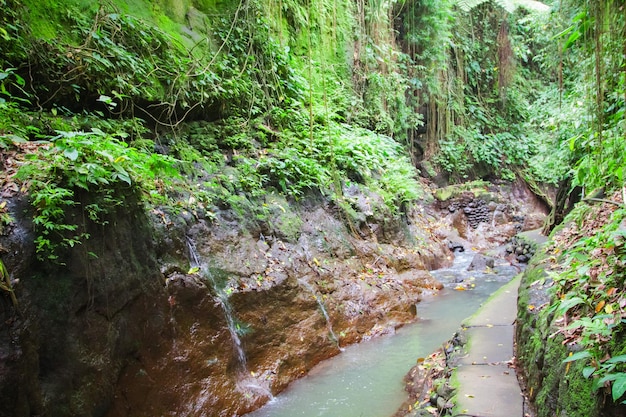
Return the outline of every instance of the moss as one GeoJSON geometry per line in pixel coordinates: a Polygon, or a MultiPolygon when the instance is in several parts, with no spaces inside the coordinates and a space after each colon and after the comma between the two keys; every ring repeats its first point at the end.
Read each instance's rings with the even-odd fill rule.
{"type": "MultiPolygon", "coordinates": [[[[600,398],[592,388],[593,380],[582,378],[582,368],[586,365],[582,362],[574,362],[569,366],[563,363],[563,359],[567,357],[568,353],[560,338],[549,338],[544,341],[545,347],[539,349],[538,354],[543,355],[540,362],[544,364],[541,369],[542,377],[538,385],[533,388],[537,390],[535,401],[539,417],[548,417],[564,415],[570,417],[594,417],[600,415],[600,398]]],[[[533,344],[536,348],[538,342],[536,339],[533,344]]]]}
{"type": "Polygon", "coordinates": [[[169,17],[174,21],[181,23],[185,21],[185,18],[190,6],[191,6],[191,1],[171,0],[162,0],[163,7],[169,17]]]}
{"type": "MultiPolygon", "coordinates": [[[[54,0],[22,0],[23,5],[28,9],[28,24],[34,38],[46,40],[52,40],[60,38],[67,42],[66,38],[68,31],[64,28],[65,14],[72,8],[89,15],[94,15],[99,7],[98,3],[88,0],[68,0],[64,1],[54,0]]],[[[156,25],[162,30],[179,41],[185,42],[185,38],[181,36],[181,25],[185,24],[188,11],[192,4],[192,0],[162,0],[154,2],[143,0],[132,1],[122,0],[114,0],[109,3],[124,13],[156,25]]],[[[209,9],[206,5],[202,9],[209,9]]]]}
{"type": "Polygon", "coordinates": [[[33,37],[45,40],[50,40],[56,38],[60,28],[56,20],[57,17],[60,13],[61,6],[57,0],[45,0],[43,1],[24,1],[24,4],[27,8],[29,12],[29,26],[33,37]]]}
{"type": "MultiPolygon", "coordinates": [[[[559,399],[559,410],[564,410],[567,416],[593,417],[601,414],[600,408],[601,398],[593,389],[593,380],[583,378],[581,373],[586,363],[579,361],[571,364],[569,371],[562,378],[559,387],[558,397],[559,399]]],[[[567,352],[563,348],[562,354],[567,352]]]]}
{"type": "Polygon", "coordinates": [[[547,308],[539,307],[550,299],[545,288],[541,288],[540,283],[547,279],[544,267],[546,256],[539,253],[533,260],[523,275],[519,290],[517,327],[516,332],[517,350],[516,355],[521,365],[529,396],[537,408],[537,417],[550,417],[563,415],[569,417],[594,417],[600,415],[602,407],[602,398],[598,393],[593,391],[593,380],[585,379],[582,374],[583,362],[573,362],[569,366],[562,361],[570,354],[559,336],[551,337],[555,330],[551,325],[552,315],[547,308]]]}
{"type": "Polygon", "coordinates": [[[427,160],[423,160],[421,164],[422,168],[425,170],[427,175],[431,178],[435,178],[437,175],[437,173],[433,166],[431,162],[427,160]]]}
{"type": "Polygon", "coordinates": [[[626,335],[623,331],[618,333],[614,333],[610,342],[609,341],[609,346],[608,350],[613,353],[612,355],[613,357],[626,354],[626,335]]]}
{"type": "Polygon", "coordinates": [[[447,201],[460,195],[466,192],[470,192],[476,197],[487,195],[490,195],[486,188],[487,183],[483,181],[473,181],[458,185],[453,185],[436,190],[434,194],[437,199],[441,201],[447,201]]]}
{"type": "Polygon", "coordinates": [[[270,194],[266,199],[266,203],[269,207],[272,214],[272,219],[270,227],[275,235],[290,242],[296,242],[299,236],[302,224],[302,220],[296,212],[294,212],[292,208],[285,198],[276,194],[270,194]]]}
{"type": "Polygon", "coordinates": [[[31,284],[33,289],[33,293],[38,297],[37,304],[41,306],[44,311],[51,313],[50,315],[56,320],[63,321],[67,320],[67,312],[69,309],[69,302],[74,291],[70,277],[61,274],[53,279],[49,278],[49,272],[45,273],[33,273],[31,284]]]}
{"type": "Polygon", "coordinates": [[[201,11],[205,13],[212,11],[214,11],[217,6],[219,2],[216,0],[195,0],[192,2],[194,7],[201,11]]]}

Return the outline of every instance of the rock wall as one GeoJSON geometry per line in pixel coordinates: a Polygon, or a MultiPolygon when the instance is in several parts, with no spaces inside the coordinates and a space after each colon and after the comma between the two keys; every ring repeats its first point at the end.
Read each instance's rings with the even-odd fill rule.
{"type": "MultiPolygon", "coordinates": [[[[354,196],[355,217],[348,219],[338,208],[322,198],[310,198],[297,205],[274,196],[273,201],[259,202],[272,207],[266,219],[253,219],[232,210],[216,209],[212,214],[153,208],[147,217],[138,205],[111,214],[107,227],[90,225],[91,238],[66,256],[66,265],[57,266],[36,261],[28,217],[20,216],[27,206],[14,199],[10,209],[18,222],[0,238],[4,262],[11,273],[20,307],[16,313],[7,294],[0,297],[4,324],[0,333],[0,383],[1,389],[0,415],[107,416],[111,417],[169,415],[220,416],[240,415],[257,408],[319,362],[340,352],[343,346],[383,334],[415,319],[415,306],[424,292],[436,291],[439,285],[427,271],[449,263],[452,257],[443,231],[450,220],[428,205],[410,207],[402,216],[395,216],[373,203],[376,197],[354,196]]],[[[481,222],[477,228],[486,240],[505,240],[493,223],[481,222]]],[[[513,213],[519,209],[507,205],[503,211],[513,213]]]]}
{"type": "Polygon", "coordinates": [[[519,366],[518,373],[527,396],[536,410],[536,417],[569,417],[624,416],[624,406],[615,406],[609,398],[593,390],[593,378],[585,379],[581,371],[585,365],[584,361],[575,361],[568,364],[562,362],[577,347],[566,344],[561,336],[552,325],[553,315],[545,306],[551,301],[548,289],[552,283],[546,271],[550,266],[550,260],[543,254],[534,257],[523,275],[519,290],[517,323],[516,328],[516,354],[519,366]]]}
{"type": "Polygon", "coordinates": [[[11,274],[19,304],[16,312],[6,294],[0,296],[4,324],[0,332],[0,388],[0,415],[111,416],[193,415],[198,416],[239,415],[256,408],[320,361],[338,353],[342,346],[388,332],[415,319],[415,305],[424,291],[435,291],[439,284],[425,271],[448,262],[448,251],[443,242],[428,235],[435,218],[414,208],[403,219],[376,211],[363,216],[358,228],[368,231],[367,240],[347,226],[335,208],[317,200],[297,207],[286,203],[257,228],[247,226],[236,213],[223,209],[209,218],[199,213],[172,213],[155,208],[148,217],[139,209],[125,208],[111,215],[107,227],[91,225],[90,239],[67,254],[65,266],[45,263],[35,260],[32,234],[23,203],[13,200],[11,209],[18,222],[0,238],[4,261],[11,274]],[[195,268],[188,244],[193,243],[202,271],[195,268]],[[236,334],[243,352],[243,362],[234,339],[236,334]],[[209,272],[216,281],[207,280],[209,272]]]}
{"type": "Polygon", "coordinates": [[[49,415],[58,416],[100,416],[105,414],[113,395],[113,389],[128,357],[135,355],[140,345],[154,335],[160,333],[166,322],[164,314],[165,299],[158,270],[149,223],[141,211],[122,210],[112,215],[108,228],[94,227],[87,230],[93,238],[74,249],[63,266],[35,261],[33,239],[28,218],[23,217],[27,207],[20,201],[12,201],[12,212],[17,220],[0,240],[3,261],[11,275],[19,304],[17,312],[5,296],[1,297],[2,326],[0,330],[0,354],[2,358],[0,369],[0,415],[13,416],[49,415]]]}
{"type": "MultiPolygon", "coordinates": [[[[124,371],[109,416],[152,416],[158,414],[207,416],[224,415],[239,415],[255,409],[321,361],[339,353],[341,347],[379,334],[393,332],[395,328],[415,319],[415,305],[424,291],[433,291],[440,286],[426,270],[447,262],[447,251],[442,242],[430,239],[417,243],[410,240],[414,233],[400,239],[393,231],[399,228],[392,220],[387,225],[371,224],[388,236],[396,236],[398,240],[390,244],[355,237],[332,209],[322,204],[296,208],[282,203],[279,217],[294,209],[301,222],[300,233],[291,240],[278,230],[262,227],[268,234],[253,234],[239,223],[231,211],[219,212],[213,220],[194,220],[182,226],[171,225],[161,244],[165,256],[186,252],[184,240],[192,240],[200,262],[209,266],[210,272],[226,293],[245,358],[243,365],[215,290],[201,275],[189,274],[185,259],[172,257],[164,269],[170,310],[169,329],[169,347],[142,350],[124,371]],[[152,381],[173,381],[157,385],[152,381]]],[[[423,229],[432,220],[415,213],[411,216],[412,227],[423,229]]]]}
{"type": "MultiPolygon", "coordinates": [[[[471,183],[451,186],[437,190],[434,194],[437,198],[436,207],[442,214],[440,221],[443,225],[441,235],[447,238],[451,250],[460,250],[471,246],[480,250],[491,248],[510,243],[513,250],[517,247],[514,236],[521,232],[541,228],[544,220],[549,210],[541,200],[537,198],[523,181],[519,180],[513,183],[494,185],[479,184],[472,187],[471,183]]],[[[512,262],[520,262],[515,255],[508,257],[512,262]]],[[[530,256],[527,256],[521,262],[526,262],[530,256]]]]}

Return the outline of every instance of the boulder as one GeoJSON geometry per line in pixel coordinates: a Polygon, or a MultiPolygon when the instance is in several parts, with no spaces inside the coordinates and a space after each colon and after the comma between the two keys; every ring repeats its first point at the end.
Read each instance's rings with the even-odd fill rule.
{"type": "Polygon", "coordinates": [[[467,269],[469,271],[485,271],[489,268],[494,268],[495,263],[495,259],[493,257],[487,256],[479,253],[475,255],[467,269]]]}

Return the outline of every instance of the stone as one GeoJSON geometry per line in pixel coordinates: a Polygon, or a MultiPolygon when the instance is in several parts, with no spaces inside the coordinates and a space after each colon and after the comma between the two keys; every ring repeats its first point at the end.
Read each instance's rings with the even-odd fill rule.
{"type": "Polygon", "coordinates": [[[464,252],[465,250],[465,248],[463,244],[458,242],[453,241],[449,241],[448,243],[448,247],[451,251],[456,252],[456,251],[460,252],[464,252]]]}
{"type": "Polygon", "coordinates": [[[440,410],[444,410],[449,409],[453,407],[453,404],[443,397],[442,398],[441,396],[437,398],[437,408],[440,410]]]}
{"type": "Polygon", "coordinates": [[[268,244],[263,240],[258,240],[256,243],[256,245],[259,251],[264,253],[268,251],[270,248],[268,244]]]}
{"type": "Polygon", "coordinates": [[[484,271],[488,268],[494,268],[495,264],[495,259],[491,257],[480,254],[476,254],[472,260],[471,264],[467,268],[468,271],[484,271]]]}
{"type": "Polygon", "coordinates": [[[455,390],[447,381],[438,386],[436,391],[438,396],[446,399],[450,399],[452,396],[455,390]]]}

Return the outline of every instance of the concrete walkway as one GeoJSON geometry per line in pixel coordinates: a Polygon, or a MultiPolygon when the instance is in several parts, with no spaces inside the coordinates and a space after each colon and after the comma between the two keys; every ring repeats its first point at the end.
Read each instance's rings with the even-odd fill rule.
{"type": "Polygon", "coordinates": [[[457,387],[453,416],[500,417],[524,417],[524,401],[514,369],[509,366],[514,356],[513,347],[514,323],[517,312],[517,297],[521,274],[498,291],[471,317],[463,323],[467,341],[465,348],[466,355],[460,359],[452,377],[453,385],[457,387]]]}

